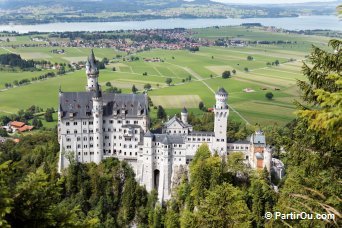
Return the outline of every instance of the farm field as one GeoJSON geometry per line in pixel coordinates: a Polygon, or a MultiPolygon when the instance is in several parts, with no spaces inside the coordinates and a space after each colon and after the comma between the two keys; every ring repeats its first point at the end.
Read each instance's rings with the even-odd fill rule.
{"type": "MultiPolygon", "coordinates": [[[[314,37],[308,42],[306,37],[286,37],[305,43],[305,45],[298,44],[291,48],[280,45],[258,45],[254,46],[229,48],[221,47],[201,47],[199,52],[190,52],[186,50],[168,50],[156,49],[135,54],[140,59],[136,61],[130,61],[116,60],[108,65],[106,69],[100,71],[99,81],[104,91],[108,87],[104,84],[109,82],[114,86],[121,89],[125,93],[131,93],[132,84],[142,93],[144,85],[148,83],[152,85],[152,90],[148,92],[155,106],[162,105],[166,110],[169,116],[176,114],[185,106],[196,115],[204,113],[198,109],[198,104],[201,100],[208,109],[215,104],[214,92],[220,87],[224,87],[229,93],[228,103],[231,109],[229,118],[251,124],[259,124],[263,125],[276,123],[282,125],[286,124],[294,118],[295,107],[293,103],[295,99],[300,99],[296,85],[298,79],[306,80],[301,71],[302,62],[310,51],[310,45],[315,42],[326,45],[327,37],[314,37]],[[224,79],[220,76],[225,69],[231,71],[236,70],[236,74],[232,74],[231,78],[224,79]],[[144,58],[160,58],[163,62],[145,62],[144,58]],[[267,66],[267,62],[273,62],[277,60],[281,63],[277,66],[267,66]],[[272,92],[274,96],[270,101],[265,96],[266,92],[272,92]],[[171,78],[173,83],[169,86],[165,83],[166,78],[171,78]],[[253,61],[248,61],[247,56],[253,56],[253,61]],[[116,71],[111,70],[114,66],[116,71]]],[[[34,104],[43,108],[58,107],[58,92],[60,85],[63,91],[85,91],[86,77],[84,69],[67,74],[0,92],[0,114],[16,113],[20,109],[26,108],[34,104]]],[[[91,49],[86,48],[65,48],[67,54],[61,55],[51,54],[51,48],[34,48],[0,49],[0,53],[5,53],[9,50],[19,54],[26,58],[43,59],[51,61],[68,63],[74,61],[85,60],[91,49]]],[[[0,89],[4,89],[4,83],[19,79],[30,78],[42,72],[0,73],[0,89]]],[[[98,59],[107,58],[111,60],[119,53],[114,49],[94,49],[95,54],[98,59]]],[[[209,29],[195,35],[201,36],[214,37],[226,35],[209,29]]],[[[251,31],[250,39],[255,39],[259,37],[268,38],[269,34],[251,31]]],[[[156,111],[152,108],[151,114],[152,118],[156,111]]],[[[280,39],[276,33],[272,39],[280,39]]]]}

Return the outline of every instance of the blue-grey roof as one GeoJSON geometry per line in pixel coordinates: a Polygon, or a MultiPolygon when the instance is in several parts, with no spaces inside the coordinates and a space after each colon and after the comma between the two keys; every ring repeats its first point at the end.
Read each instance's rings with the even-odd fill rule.
{"type": "Polygon", "coordinates": [[[155,136],[154,140],[157,142],[160,142],[164,144],[184,144],[184,136],[179,134],[170,135],[166,134],[156,134],[153,136],[155,136]]]}
{"type": "Polygon", "coordinates": [[[221,95],[228,95],[228,94],[224,88],[222,86],[217,92],[216,94],[221,95]]]}
{"type": "Polygon", "coordinates": [[[181,112],[182,113],[188,113],[187,109],[184,107],[183,108],[181,112]]]}
{"type": "Polygon", "coordinates": [[[246,140],[236,140],[238,141],[229,142],[229,144],[250,144],[250,141],[246,140]]]}
{"type": "MultiPolygon", "coordinates": [[[[126,94],[102,93],[103,107],[103,116],[109,116],[113,115],[120,116],[125,115],[128,117],[132,117],[143,116],[148,114],[148,105],[147,96],[143,94],[126,94]]],[[[59,97],[60,110],[63,118],[69,118],[69,114],[73,114],[73,118],[92,118],[92,110],[93,106],[92,102],[92,98],[96,92],[62,92],[59,97]]]]}
{"type": "Polygon", "coordinates": [[[154,136],[154,135],[149,129],[144,136],[145,137],[149,137],[153,138],[154,136]]]}
{"type": "Polygon", "coordinates": [[[257,131],[256,133],[252,135],[252,139],[251,141],[255,144],[266,144],[266,141],[265,136],[262,131],[257,131]]]}
{"type": "Polygon", "coordinates": [[[184,128],[191,126],[188,124],[183,123],[179,118],[176,117],[178,116],[173,116],[175,117],[172,117],[169,121],[164,124],[164,127],[167,128],[171,126],[174,122],[176,122],[182,126],[184,128]]]}
{"type": "Polygon", "coordinates": [[[194,131],[192,132],[188,135],[193,136],[213,136],[216,134],[213,132],[204,132],[198,131],[194,131]]]}
{"type": "Polygon", "coordinates": [[[258,160],[263,160],[264,158],[263,154],[261,153],[256,153],[255,155],[258,160]]]}
{"type": "Polygon", "coordinates": [[[92,48],[91,52],[90,56],[89,56],[86,64],[89,69],[90,74],[94,74],[95,75],[99,73],[96,63],[95,55],[94,54],[93,49],[92,48]]]}

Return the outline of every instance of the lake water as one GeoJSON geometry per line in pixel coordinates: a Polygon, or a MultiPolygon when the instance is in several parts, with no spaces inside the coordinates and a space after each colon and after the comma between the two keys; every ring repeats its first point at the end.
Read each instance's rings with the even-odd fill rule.
{"type": "Polygon", "coordinates": [[[238,19],[234,18],[220,19],[163,19],[157,20],[135,21],[107,22],[93,22],[71,23],[55,23],[31,25],[0,25],[0,31],[15,31],[21,33],[26,33],[31,31],[46,32],[82,31],[99,31],[122,30],[157,29],[188,28],[199,28],[217,26],[239,25],[243,23],[260,23],[265,26],[273,26],[290,30],[323,29],[335,30],[342,31],[342,23],[336,16],[330,15],[332,16],[306,16],[286,18],[258,18],[238,19]]]}

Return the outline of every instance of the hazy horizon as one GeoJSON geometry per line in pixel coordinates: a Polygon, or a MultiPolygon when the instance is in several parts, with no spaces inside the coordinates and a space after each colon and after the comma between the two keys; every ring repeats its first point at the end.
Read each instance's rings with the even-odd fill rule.
{"type": "Polygon", "coordinates": [[[211,1],[226,3],[244,4],[273,4],[296,3],[317,2],[333,2],[337,0],[279,0],[275,1],[263,0],[213,0],[211,1]]]}

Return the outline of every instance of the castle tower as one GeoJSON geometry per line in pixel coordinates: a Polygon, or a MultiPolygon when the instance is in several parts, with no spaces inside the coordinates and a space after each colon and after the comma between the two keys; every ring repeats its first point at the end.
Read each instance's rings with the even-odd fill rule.
{"type": "Polygon", "coordinates": [[[229,113],[229,111],[227,103],[228,94],[225,90],[224,88],[220,88],[216,94],[215,95],[216,103],[214,109],[215,119],[214,126],[215,140],[214,138],[213,149],[221,156],[226,155],[227,153],[227,124],[229,113]]]}
{"type": "Polygon", "coordinates": [[[184,107],[182,111],[181,112],[181,119],[184,124],[188,124],[188,112],[186,108],[184,107]]]}
{"type": "Polygon", "coordinates": [[[97,165],[98,164],[100,163],[103,157],[103,108],[102,93],[100,89],[98,84],[97,84],[92,98],[93,104],[93,111],[92,109],[93,115],[93,122],[94,130],[93,128],[94,134],[94,161],[97,165]]]}
{"type": "Polygon", "coordinates": [[[96,62],[93,50],[92,50],[90,55],[88,58],[86,65],[87,83],[86,90],[89,91],[95,91],[98,83],[99,71],[96,65],[96,62]]]}
{"type": "Polygon", "coordinates": [[[272,160],[272,156],[273,148],[270,146],[266,146],[264,153],[264,168],[265,166],[268,171],[270,175],[271,173],[272,160]]]}
{"type": "Polygon", "coordinates": [[[143,170],[141,176],[143,185],[145,185],[147,191],[150,192],[153,190],[155,184],[154,182],[156,178],[154,176],[153,156],[153,141],[154,135],[148,130],[144,136],[143,158],[142,160],[143,164],[143,170]]]}

